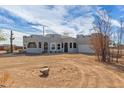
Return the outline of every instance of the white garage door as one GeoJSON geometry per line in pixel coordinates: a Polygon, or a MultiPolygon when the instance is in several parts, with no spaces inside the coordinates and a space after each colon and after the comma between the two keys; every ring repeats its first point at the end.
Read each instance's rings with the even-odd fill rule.
{"type": "Polygon", "coordinates": [[[90,47],[89,45],[78,45],[78,52],[81,53],[94,53],[94,52],[90,47]]]}

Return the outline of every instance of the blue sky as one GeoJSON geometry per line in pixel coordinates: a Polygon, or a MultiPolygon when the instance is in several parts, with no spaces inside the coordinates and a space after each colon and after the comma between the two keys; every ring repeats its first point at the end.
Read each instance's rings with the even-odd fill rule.
{"type": "Polygon", "coordinates": [[[80,7],[79,5],[73,6],[75,5],[61,6],[40,6],[36,5],[38,6],[0,6],[0,28],[6,36],[8,40],[1,42],[0,43],[1,44],[5,43],[5,44],[9,43],[9,36],[10,30],[12,30],[14,31],[14,35],[16,39],[14,40],[14,44],[21,45],[22,45],[22,39],[23,35],[40,34],[42,34],[42,26],[40,25],[47,25],[45,33],[56,33],[61,34],[65,32],[69,33],[70,36],[75,36],[78,34],[85,34],[83,35],[89,34],[92,28],[92,24],[95,20],[94,16],[92,15],[95,15],[97,10],[102,10],[111,11],[112,23],[112,24],[114,27],[118,27],[120,26],[118,20],[121,18],[123,18],[124,12],[124,6],[101,6],[87,6],[81,5],[80,7]]]}

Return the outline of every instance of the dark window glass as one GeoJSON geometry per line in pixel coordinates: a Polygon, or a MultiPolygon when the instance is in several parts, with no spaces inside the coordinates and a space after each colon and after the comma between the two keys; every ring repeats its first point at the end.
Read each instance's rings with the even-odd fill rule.
{"type": "Polygon", "coordinates": [[[39,42],[39,48],[41,48],[41,42],[39,42]]]}
{"type": "Polygon", "coordinates": [[[73,48],[76,48],[77,47],[75,42],[74,44],[73,42],[73,48]]]}
{"type": "Polygon", "coordinates": [[[70,43],[70,48],[72,48],[72,43],[70,43]]]}
{"type": "Polygon", "coordinates": [[[62,44],[62,49],[63,47],[63,42],[62,44]]]}
{"type": "Polygon", "coordinates": [[[26,47],[23,48],[26,49],[26,47]]]}
{"type": "Polygon", "coordinates": [[[60,48],[60,44],[57,45],[58,51],[60,48]]]}

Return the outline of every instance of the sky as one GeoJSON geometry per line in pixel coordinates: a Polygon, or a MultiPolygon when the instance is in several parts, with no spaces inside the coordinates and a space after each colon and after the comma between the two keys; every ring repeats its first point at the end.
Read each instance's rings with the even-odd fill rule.
{"type": "Polygon", "coordinates": [[[46,25],[48,27],[45,27],[45,34],[50,34],[54,33],[59,34],[63,34],[64,32],[69,33],[70,36],[74,37],[78,34],[80,34],[87,35],[91,33],[93,27],[93,23],[95,20],[94,15],[95,15],[97,10],[102,10],[111,11],[112,25],[114,27],[120,27],[119,22],[118,20],[124,16],[124,6],[113,6],[115,5],[109,6],[109,5],[104,6],[100,5],[96,6],[75,5],[76,6],[72,5],[40,5],[42,6],[37,5],[29,6],[30,5],[22,6],[11,6],[13,5],[7,6],[2,6],[1,4],[0,9],[0,29],[6,37],[8,39],[5,41],[0,41],[0,44],[9,44],[9,41],[10,31],[13,30],[14,36],[15,37],[14,44],[21,46],[23,45],[23,37],[24,35],[28,36],[34,34],[38,35],[42,35],[43,34],[42,32],[43,28],[42,25],[46,25]]]}

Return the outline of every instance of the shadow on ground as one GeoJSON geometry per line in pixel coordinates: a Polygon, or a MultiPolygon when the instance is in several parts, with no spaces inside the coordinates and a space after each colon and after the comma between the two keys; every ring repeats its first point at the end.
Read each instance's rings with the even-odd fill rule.
{"type": "Polygon", "coordinates": [[[104,65],[109,65],[109,68],[108,66],[104,66],[108,69],[110,69],[115,70],[119,72],[124,73],[124,64],[116,63],[107,63],[104,65]]]}
{"type": "MultiPolygon", "coordinates": [[[[3,57],[12,57],[25,56],[50,56],[59,55],[66,54],[64,53],[49,53],[37,54],[33,54],[29,53],[31,54],[25,53],[2,53],[4,54],[0,54],[1,59],[3,57]]],[[[93,56],[95,54],[93,54],[85,53],[87,54],[83,53],[81,54],[83,54],[93,56]]],[[[65,53],[67,54],[80,54],[82,53],[65,53]]]]}

